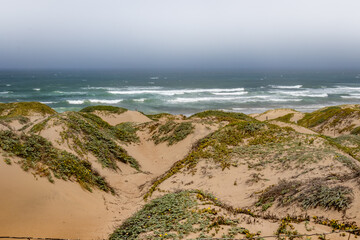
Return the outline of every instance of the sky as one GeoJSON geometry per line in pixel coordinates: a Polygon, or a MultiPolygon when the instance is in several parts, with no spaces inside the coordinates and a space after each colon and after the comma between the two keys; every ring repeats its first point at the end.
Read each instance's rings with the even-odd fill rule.
{"type": "Polygon", "coordinates": [[[256,68],[360,68],[360,0],[354,0],[133,0],[0,0],[0,68],[179,68],[233,68],[237,69],[256,68]]]}

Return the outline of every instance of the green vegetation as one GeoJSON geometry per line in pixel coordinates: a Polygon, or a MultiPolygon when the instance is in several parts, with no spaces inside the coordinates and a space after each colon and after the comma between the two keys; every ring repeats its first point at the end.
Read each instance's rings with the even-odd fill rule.
{"type": "Polygon", "coordinates": [[[343,151],[347,153],[356,159],[360,161],[360,135],[343,135],[336,138],[328,138],[328,141],[343,151]]]}
{"type": "Polygon", "coordinates": [[[116,126],[117,131],[118,129],[118,133],[116,134],[121,141],[129,143],[135,143],[140,141],[139,138],[136,133],[138,129],[136,128],[134,123],[129,122],[125,122],[117,125],[116,126]]]}
{"type": "Polygon", "coordinates": [[[174,118],[174,116],[168,113],[158,113],[160,114],[145,115],[149,118],[154,121],[158,121],[162,118],[166,118],[170,119],[174,118]]]}
{"type": "Polygon", "coordinates": [[[117,169],[116,161],[120,161],[124,163],[128,163],[137,170],[139,169],[139,165],[136,160],[128,155],[127,152],[116,143],[117,139],[125,141],[130,139],[128,134],[122,134],[126,131],[122,131],[115,127],[113,127],[99,117],[95,115],[87,113],[78,113],[72,112],[67,114],[65,119],[62,120],[68,128],[61,133],[64,140],[68,141],[71,139],[73,143],[74,150],[80,155],[89,152],[95,155],[103,167],[111,168],[115,170],[117,169]]]}
{"type": "Polygon", "coordinates": [[[183,159],[175,163],[170,170],[157,179],[144,197],[146,199],[156,190],[157,186],[170,177],[186,167],[190,169],[196,166],[200,159],[211,159],[214,163],[219,165],[223,170],[232,166],[237,167],[237,162],[233,160],[234,147],[243,144],[250,146],[253,145],[259,145],[262,147],[267,144],[273,144],[287,141],[293,138],[290,133],[294,132],[279,127],[275,125],[262,123],[257,121],[248,122],[244,121],[235,121],[222,128],[199,141],[192,151],[183,159]]]}
{"type": "MultiPolygon", "coordinates": [[[[356,109],[352,108],[342,108],[338,106],[332,106],[334,107],[329,107],[324,109],[318,110],[314,112],[305,114],[304,118],[298,121],[298,124],[305,127],[310,128],[316,127],[326,122],[326,126],[334,128],[344,121],[345,121],[350,117],[359,117],[360,115],[360,111],[356,109]]],[[[324,127],[325,126],[320,127],[323,129],[324,127]]],[[[343,129],[339,129],[340,132],[343,129]]]]}
{"type": "Polygon", "coordinates": [[[38,133],[42,131],[47,125],[49,121],[59,115],[53,115],[49,117],[39,123],[35,124],[30,130],[31,133],[38,133]]]}
{"type": "Polygon", "coordinates": [[[278,228],[275,233],[279,237],[276,239],[281,239],[279,240],[286,239],[279,236],[281,235],[285,235],[289,239],[291,240],[296,239],[302,239],[302,237],[297,237],[295,236],[300,234],[291,223],[292,219],[286,218],[284,218],[281,222],[278,228]]]}
{"type": "Polygon", "coordinates": [[[11,165],[12,164],[11,159],[7,158],[4,158],[4,162],[8,165],[11,165]]]}
{"type": "Polygon", "coordinates": [[[29,115],[31,113],[38,113],[43,115],[50,114],[56,114],[55,110],[54,110],[46,105],[42,104],[38,102],[18,102],[16,103],[0,103],[0,118],[1,118],[24,117],[29,115]]]}
{"type": "Polygon", "coordinates": [[[344,210],[348,208],[352,201],[351,196],[353,192],[351,188],[340,186],[331,187],[319,185],[313,185],[312,187],[308,188],[299,196],[298,201],[301,202],[303,208],[306,209],[311,208],[315,208],[319,206],[326,209],[330,209],[334,208],[336,210],[344,210]]]}
{"type": "Polygon", "coordinates": [[[152,140],[157,144],[164,142],[168,142],[168,145],[172,145],[184,139],[190,134],[193,132],[194,127],[191,122],[187,122],[177,123],[173,121],[169,120],[171,121],[167,121],[164,125],[158,125],[157,131],[152,136],[152,140]]]}
{"type": "Polygon", "coordinates": [[[320,207],[327,209],[334,209],[340,211],[348,208],[352,201],[352,189],[344,186],[339,186],[329,187],[325,180],[311,180],[311,182],[289,181],[282,180],[278,184],[269,187],[262,192],[256,205],[257,206],[262,206],[263,211],[265,206],[272,204],[277,200],[279,206],[286,206],[292,203],[297,202],[305,209],[320,207]]]}
{"type": "Polygon", "coordinates": [[[359,151],[360,151],[358,147],[356,147],[360,145],[356,144],[357,140],[356,141],[357,137],[354,138],[350,135],[346,136],[342,136],[338,138],[333,138],[326,136],[323,135],[319,136],[326,140],[328,144],[335,147],[344,152],[348,154],[352,157],[360,161],[359,151]],[[355,145],[348,145],[344,139],[354,141],[355,145]]]}
{"type": "Polygon", "coordinates": [[[113,106],[99,105],[97,106],[89,106],[84,108],[80,110],[80,112],[91,113],[95,111],[105,111],[109,113],[112,113],[119,114],[123,113],[127,111],[127,109],[113,106]]]}
{"type": "Polygon", "coordinates": [[[231,122],[239,120],[249,121],[253,121],[254,119],[245,114],[241,113],[230,112],[226,112],[217,110],[209,110],[203,112],[197,113],[189,117],[190,118],[207,118],[211,117],[215,118],[219,121],[227,121],[231,122]]]}
{"type": "Polygon", "coordinates": [[[215,235],[219,231],[221,226],[227,226],[229,227],[226,235],[222,237],[234,238],[237,235],[241,234],[250,239],[258,234],[251,234],[247,229],[238,226],[238,220],[229,218],[225,215],[219,212],[226,213],[226,209],[218,208],[214,204],[210,199],[217,199],[212,196],[195,190],[193,191],[185,191],[168,194],[162,197],[153,200],[145,206],[133,216],[127,220],[110,236],[110,240],[115,240],[126,239],[130,240],[134,239],[182,239],[191,233],[195,233],[199,236],[196,238],[208,238],[215,235]]]}
{"type": "Polygon", "coordinates": [[[294,113],[290,113],[288,114],[287,114],[283,116],[279,117],[273,120],[284,122],[287,123],[293,123],[290,121],[291,119],[294,115],[294,113]]]}
{"type": "Polygon", "coordinates": [[[24,135],[18,136],[10,131],[0,131],[0,148],[21,158],[21,162],[18,162],[26,172],[30,169],[34,170],[36,175],[47,177],[51,183],[54,181],[52,177],[53,176],[60,179],[67,180],[75,180],[83,187],[90,191],[93,186],[107,192],[109,191],[113,192],[113,190],[101,175],[91,168],[91,164],[87,161],[81,160],[72,154],[54,148],[51,143],[41,136],[35,135],[24,135]]]}
{"type": "Polygon", "coordinates": [[[356,135],[360,135],[360,126],[359,126],[355,128],[351,131],[351,134],[356,135]]]}

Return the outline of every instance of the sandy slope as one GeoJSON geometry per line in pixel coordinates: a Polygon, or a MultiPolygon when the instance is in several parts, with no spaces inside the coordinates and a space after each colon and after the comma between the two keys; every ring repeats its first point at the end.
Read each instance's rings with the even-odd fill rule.
{"type": "Polygon", "coordinates": [[[293,113],[294,115],[291,119],[291,121],[296,122],[301,119],[304,115],[305,114],[292,109],[272,109],[274,110],[269,110],[263,113],[255,114],[251,114],[249,115],[260,121],[272,120],[283,116],[288,114],[293,113]]]}
{"type": "Polygon", "coordinates": [[[3,160],[4,157],[0,155],[0,187],[1,191],[0,198],[0,235],[5,236],[61,237],[68,238],[73,238],[90,239],[94,236],[106,236],[105,230],[101,227],[103,223],[111,221],[111,215],[104,203],[104,196],[107,195],[105,199],[112,199],[113,197],[96,190],[92,193],[85,190],[75,183],[58,180],[53,184],[44,178],[36,178],[30,173],[23,171],[15,162],[8,166],[3,160]]]}
{"type": "MultiPolygon", "coordinates": [[[[104,176],[117,192],[115,196],[96,190],[92,193],[82,189],[76,182],[67,182],[56,179],[54,185],[44,178],[34,177],[31,173],[25,172],[13,161],[12,165],[5,164],[4,157],[0,151],[0,235],[52,237],[90,239],[105,239],[119,225],[127,218],[131,216],[145,204],[143,197],[151,185],[152,181],[170,169],[172,165],[186,156],[197,141],[218,129],[219,125],[207,125],[196,119],[194,132],[178,143],[170,146],[165,143],[156,144],[151,140],[151,134],[146,126],[137,132],[141,142],[130,144],[120,144],[125,150],[141,164],[141,171],[139,172],[125,164],[118,163],[120,171],[103,169],[94,156],[90,154],[86,157],[99,172],[104,176]]],[[[182,171],[163,182],[158,188],[167,192],[186,189],[200,189],[214,194],[224,202],[232,206],[244,208],[253,206],[257,199],[255,194],[284,179],[291,179],[304,180],[340,173],[347,174],[351,172],[344,165],[332,158],[324,158],[315,163],[309,164],[302,168],[282,169],[281,165],[271,164],[261,170],[249,169],[244,159],[238,158],[239,166],[223,170],[218,166],[210,161],[205,160],[196,165],[196,172],[182,171]]],[[[271,120],[271,123],[284,127],[290,127],[301,134],[313,134],[315,139],[316,132],[295,124],[279,122],[272,120],[293,112],[295,116],[290,120],[295,122],[301,118],[303,114],[290,109],[279,109],[252,116],[261,121],[271,120]]],[[[99,112],[94,112],[109,124],[114,125],[124,122],[134,122],[139,124],[152,121],[143,114],[133,111],[127,111],[121,114],[106,114],[99,112]]],[[[250,218],[244,215],[240,224],[253,232],[261,230],[263,234],[272,235],[279,224],[267,220],[250,218]]],[[[355,182],[347,182],[353,188],[356,199],[345,215],[341,212],[331,211],[325,212],[328,216],[338,219],[345,217],[356,221],[360,225],[360,202],[358,198],[360,191],[355,182]]],[[[40,135],[51,141],[56,147],[77,154],[67,144],[61,143],[60,133],[64,125],[58,125],[43,129],[40,135]]],[[[305,213],[300,207],[292,206],[288,208],[273,206],[267,211],[284,217],[287,213],[299,214],[305,213]]],[[[330,228],[323,226],[316,226],[313,232],[329,232],[330,228]]],[[[324,211],[320,209],[306,211],[310,215],[324,215],[324,211]]],[[[297,224],[295,228],[302,232],[306,232],[304,224],[297,224]]],[[[152,198],[166,194],[163,192],[155,191],[152,198]]],[[[10,126],[13,130],[21,128],[18,122],[10,126]]],[[[314,141],[315,148],[321,144],[314,141]]],[[[177,122],[185,121],[180,118],[176,118],[177,122]]],[[[0,130],[8,128],[0,125],[0,130]]],[[[329,239],[338,239],[331,236],[329,239]]],[[[254,158],[253,161],[262,160],[254,158]]]]}
{"type": "MultiPolygon", "coordinates": [[[[10,165],[5,164],[4,158],[0,153],[0,235],[70,238],[91,239],[105,239],[118,225],[137,211],[145,204],[142,198],[152,180],[170,168],[174,162],[181,160],[188,152],[194,143],[217,129],[216,126],[207,127],[201,124],[195,124],[195,132],[179,143],[169,146],[165,142],[155,146],[147,129],[139,132],[140,143],[135,144],[123,145],[130,155],[136,158],[142,167],[142,172],[138,172],[124,163],[118,163],[120,171],[115,171],[102,168],[91,153],[87,157],[92,164],[109,182],[115,189],[118,195],[114,196],[97,190],[91,193],[83,189],[75,182],[65,182],[61,180],[55,179],[55,184],[50,183],[47,179],[33,176],[30,172],[25,172],[14,162],[10,165]]],[[[68,145],[61,142],[60,133],[63,129],[63,125],[54,125],[51,119],[49,123],[50,128],[43,129],[40,135],[51,141],[55,147],[77,154],[68,145]]],[[[139,123],[152,121],[145,116],[135,111],[128,111],[120,115],[102,116],[104,120],[114,125],[123,122],[133,121],[139,123]]]]}
{"type": "Polygon", "coordinates": [[[135,111],[128,110],[125,112],[120,114],[116,114],[100,111],[96,111],[93,113],[97,115],[100,117],[105,121],[114,126],[121,123],[126,122],[142,123],[151,121],[151,119],[150,119],[143,114],[139,112],[135,111]]]}

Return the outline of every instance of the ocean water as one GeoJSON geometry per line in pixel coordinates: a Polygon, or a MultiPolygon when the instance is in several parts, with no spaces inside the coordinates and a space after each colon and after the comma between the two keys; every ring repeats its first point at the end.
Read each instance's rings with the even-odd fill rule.
{"type": "Polygon", "coordinates": [[[325,106],[344,104],[360,104],[360,72],[279,72],[253,71],[249,72],[241,71],[122,71],[104,70],[100,71],[90,70],[50,70],[20,70],[0,70],[0,102],[38,101],[48,105],[59,112],[71,110],[79,110],[84,107],[94,105],[111,105],[144,112],[150,114],[163,112],[188,115],[208,109],[218,109],[237,112],[250,113],[262,112],[274,108],[293,108],[300,111],[309,112],[325,106]]]}

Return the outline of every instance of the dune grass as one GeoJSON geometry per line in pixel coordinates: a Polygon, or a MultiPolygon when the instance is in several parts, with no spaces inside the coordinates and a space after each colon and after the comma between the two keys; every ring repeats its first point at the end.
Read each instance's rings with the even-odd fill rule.
{"type": "Polygon", "coordinates": [[[351,188],[339,185],[330,187],[326,180],[316,179],[307,182],[282,180],[278,184],[270,186],[262,192],[256,205],[257,206],[262,206],[262,210],[265,210],[274,203],[277,202],[278,206],[286,206],[293,203],[297,203],[304,209],[321,207],[325,209],[334,209],[340,211],[347,209],[353,200],[352,196],[353,192],[351,188]]]}
{"type": "Polygon", "coordinates": [[[214,118],[218,120],[219,121],[227,121],[231,122],[239,120],[250,121],[254,120],[254,119],[243,113],[227,112],[216,110],[208,110],[198,113],[197,113],[189,117],[190,119],[193,118],[214,118]]]}
{"type": "Polygon", "coordinates": [[[32,170],[39,176],[48,178],[50,182],[54,182],[53,176],[59,179],[68,180],[73,180],[79,183],[81,186],[90,191],[92,187],[96,187],[106,192],[113,192],[113,190],[100,174],[94,170],[89,162],[82,160],[70,153],[54,148],[52,144],[43,137],[36,135],[22,135],[18,136],[10,131],[0,131],[0,147],[5,151],[13,154],[21,158],[20,162],[18,162],[25,171],[32,170]]]}
{"type": "Polygon", "coordinates": [[[168,145],[172,145],[181,141],[187,137],[187,136],[193,132],[194,128],[193,124],[191,122],[187,122],[177,123],[171,120],[164,123],[166,124],[161,125],[157,125],[157,130],[153,129],[153,134],[151,139],[157,144],[164,142],[168,142],[168,145]]]}
{"type": "Polygon", "coordinates": [[[289,133],[290,130],[278,127],[277,125],[267,124],[257,121],[253,121],[249,122],[245,121],[235,121],[202,139],[197,142],[196,146],[194,146],[192,151],[183,159],[175,163],[169,171],[165,173],[157,179],[144,197],[146,200],[161,183],[184,168],[194,168],[201,159],[210,159],[224,170],[224,169],[237,166],[237,162],[234,162],[232,157],[234,148],[240,144],[244,144],[246,139],[246,145],[258,145],[271,144],[283,142],[293,138],[289,133]]]}
{"type": "Polygon", "coordinates": [[[126,239],[131,240],[140,239],[182,239],[191,233],[195,233],[200,238],[209,238],[213,236],[224,226],[228,226],[228,231],[221,236],[230,239],[241,234],[248,238],[258,235],[252,233],[244,227],[238,226],[238,220],[221,213],[227,213],[227,210],[222,208],[211,200],[218,199],[210,195],[197,190],[189,190],[168,194],[153,200],[147,204],[138,212],[128,219],[110,236],[110,240],[118,240],[126,239]]]}
{"type": "Polygon", "coordinates": [[[27,116],[31,113],[38,113],[44,115],[49,114],[53,114],[57,113],[51,108],[44,104],[42,104],[38,102],[18,102],[14,103],[0,103],[0,116],[4,118],[7,117],[27,116]]]}
{"type": "MultiPolygon", "coordinates": [[[[350,108],[342,108],[338,106],[331,106],[333,107],[329,107],[322,109],[318,110],[314,112],[305,114],[305,116],[301,119],[298,122],[299,125],[309,128],[317,127],[323,124],[327,124],[325,125],[332,128],[335,128],[339,126],[339,124],[349,118],[358,117],[360,117],[360,112],[358,109],[350,108]]],[[[343,129],[339,129],[340,132],[343,129]]]]}
{"type": "Polygon", "coordinates": [[[102,111],[110,113],[119,114],[123,113],[127,111],[127,109],[119,107],[103,105],[99,105],[97,106],[89,106],[84,108],[80,110],[80,112],[91,113],[95,111],[102,111]]]}

